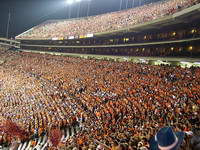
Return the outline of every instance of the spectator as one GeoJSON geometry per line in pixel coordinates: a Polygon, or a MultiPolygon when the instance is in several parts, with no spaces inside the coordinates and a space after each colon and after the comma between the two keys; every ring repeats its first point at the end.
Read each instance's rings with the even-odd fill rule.
{"type": "Polygon", "coordinates": [[[176,132],[174,133],[171,127],[163,127],[165,128],[161,128],[156,134],[153,138],[153,139],[150,140],[150,149],[153,150],[178,150],[181,146],[182,142],[183,144],[184,136],[184,132],[176,132]]]}
{"type": "MultiPolygon", "coordinates": [[[[152,66],[144,64],[135,64],[131,62],[117,62],[101,60],[85,59],[69,57],[46,55],[21,52],[1,51],[0,55],[1,59],[5,59],[6,63],[0,65],[0,104],[2,107],[0,109],[1,121],[9,118],[23,129],[30,134],[24,141],[32,141],[32,145],[37,145],[37,138],[35,142],[31,138],[35,132],[40,137],[45,135],[49,137],[52,128],[63,130],[61,134],[74,135],[65,139],[61,138],[61,145],[67,147],[67,150],[75,148],[80,149],[90,149],[95,150],[98,145],[103,145],[108,148],[119,149],[138,149],[136,148],[146,149],[150,148],[148,142],[150,138],[156,134],[158,128],[165,126],[173,126],[174,132],[178,132],[182,131],[189,133],[194,128],[200,128],[199,123],[200,105],[199,101],[200,97],[200,68],[187,68],[164,66],[152,66]],[[81,124],[82,132],[76,132],[71,128],[77,124],[78,120],[81,124]]],[[[14,140],[4,132],[0,132],[0,139],[1,145],[9,145],[14,140]]],[[[185,144],[190,143],[185,140],[185,144]]]]}
{"type": "Polygon", "coordinates": [[[69,36],[77,37],[82,36],[86,36],[87,34],[91,34],[104,32],[122,29],[131,26],[143,23],[157,19],[166,16],[171,15],[181,10],[192,6],[200,2],[199,1],[193,0],[166,0],[162,1],[149,4],[143,6],[130,9],[105,14],[83,18],[71,20],[53,21],[48,21],[16,37],[19,38],[33,39],[38,38],[38,39],[43,38],[48,39],[55,38],[69,38],[69,36]]]}

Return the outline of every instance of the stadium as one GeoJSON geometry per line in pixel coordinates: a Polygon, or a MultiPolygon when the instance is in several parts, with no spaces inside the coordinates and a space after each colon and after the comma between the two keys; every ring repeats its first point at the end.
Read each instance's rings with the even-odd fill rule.
{"type": "MultiPolygon", "coordinates": [[[[69,7],[67,14],[69,18],[49,18],[29,28],[24,28],[9,37],[9,27],[12,16],[9,11],[6,34],[1,34],[0,45],[0,149],[5,150],[200,150],[200,0],[119,0],[119,9],[114,10],[116,2],[112,3],[113,11],[93,14],[90,7],[101,7],[98,1],[65,0],[69,7]],[[73,5],[77,5],[77,10],[74,10],[76,17],[72,17],[73,13],[73,5]],[[81,9],[86,2],[85,14],[81,9]]],[[[24,17],[22,24],[26,24],[24,17]]],[[[35,15],[39,9],[34,11],[35,15]]]]}

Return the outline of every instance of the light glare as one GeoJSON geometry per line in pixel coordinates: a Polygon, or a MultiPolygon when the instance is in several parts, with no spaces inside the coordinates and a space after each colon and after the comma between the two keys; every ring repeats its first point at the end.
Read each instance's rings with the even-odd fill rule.
{"type": "Polygon", "coordinates": [[[67,0],[66,3],[69,4],[69,5],[74,3],[74,0],[67,0]]]}

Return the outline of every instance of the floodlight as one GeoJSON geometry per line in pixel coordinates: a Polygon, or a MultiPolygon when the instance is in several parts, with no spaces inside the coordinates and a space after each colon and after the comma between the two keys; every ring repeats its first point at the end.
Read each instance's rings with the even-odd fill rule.
{"type": "Polygon", "coordinates": [[[67,0],[66,3],[69,4],[69,5],[74,3],[74,0],[67,0]]]}

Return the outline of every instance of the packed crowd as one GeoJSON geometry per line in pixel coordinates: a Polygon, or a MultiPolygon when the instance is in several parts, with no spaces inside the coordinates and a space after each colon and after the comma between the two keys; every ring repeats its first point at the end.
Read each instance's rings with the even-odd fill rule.
{"type": "Polygon", "coordinates": [[[85,35],[93,33],[98,33],[115,30],[121,29],[138,24],[139,24],[157,19],[161,17],[173,14],[183,9],[199,3],[199,0],[166,0],[155,3],[153,3],[139,7],[134,8],[121,11],[94,16],[72,20],[52,21],[47,22],[36,27],[27,32],[16,37],[19,38],[31,38],[29,39],[36,38],[68,38],[69,36],[73,36],[78,37],[82,35],[85,35]]]}
{"type": "Polygon", "coordinates": [[[77,121],[82,123],[82,131],[71,137],[66,141],[59,144],[59,148],[69,150],[73,149],[90,150],[100,149],[125,150],[149,149],[148,140],[157,132],[160,127],[167,126],[172,126],[175,131],[190,131],[195,128],[200,128],[200,68],[185,68],[165,66],[153,66],[142,64],[136,64],[129,62],[116,62],[100,60],[89,60],[77,58],[26,53],[22,52],[16,52],[0,51],[0,58],[7,60],[2,64],[0,64],[0,121],[7,119],[11,120],[17,124],[29,134],[23,139],[13,139],[6,135],[5,132],[0,132],[0,142],[9,144],[16,140],[27,140],[36,133],[40,136],[43,132],[48,134],[52,127],[59,129],[71,125],[77,121]]]}

